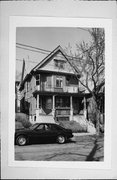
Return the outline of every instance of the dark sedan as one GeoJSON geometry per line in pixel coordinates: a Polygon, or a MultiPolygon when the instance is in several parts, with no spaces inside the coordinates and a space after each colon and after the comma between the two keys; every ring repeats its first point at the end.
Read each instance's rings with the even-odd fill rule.
{"type": "Polygon", "coordinates": [[[56,124],[52,123],[37,123],[33,125],[29,128],[25,129],[16,130],[15,135],[15,144],[22,146],[27,144],[31,142],[33,143],[37,142],[41,142],[52,141],[62,144],[66,142],[66,140],[73,137],[72,131],[64,128],[56,124]]]}

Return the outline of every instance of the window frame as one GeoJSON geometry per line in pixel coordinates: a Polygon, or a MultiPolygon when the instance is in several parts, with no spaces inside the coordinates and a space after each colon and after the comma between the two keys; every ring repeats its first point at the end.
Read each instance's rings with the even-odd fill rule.
{"type": "Polygon", "coordinates": [[[60,76],[56,76],[56,80],[55,85],[56,88],[63,88],[63,78],[60,76]],[[58,80],[58,84],[57,86],[57,82],[58,80]]]}
{"type": "Polygon", "coordinates": [[[40,85],[40,74],[36,74],[35,76],[36,82],[36,86],[40,85]],[[38,77],[38,78],[37,79],[37,77],[38,77]]]}
{"type": "Polygon", "coordinates": [[[55,67],[55,68],[64,69],[65,69],[65,62],[61,60],[56,59],[54,60],[55,64],[54,63],[55,67]]]}
{"type": "Polygon", "coordinates": [[[35,130],[39,131],[37,130],[45,130],[45,124],[42,124],[38,125],[35,129],[35,130]],[[41,127],[42,125],[42,128],[41,129],[38,127],[41,127]]]}

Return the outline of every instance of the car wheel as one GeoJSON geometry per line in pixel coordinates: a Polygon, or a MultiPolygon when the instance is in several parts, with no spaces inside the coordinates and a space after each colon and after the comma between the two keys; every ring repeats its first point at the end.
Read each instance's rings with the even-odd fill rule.
{"type": "Polygon", "coordinates": [[[18,138],[17,136],[16,143],[17,145],[22,146],[26,145],[27,141],[27,138],[24,136],[19,136],[18,138]]]}
{"type": "Polygon", "coordinates": [[[57,141],[60,145],[61,144],[65,143],[65,137],[62,135],[60,135],[57,137],[57,141]]]}

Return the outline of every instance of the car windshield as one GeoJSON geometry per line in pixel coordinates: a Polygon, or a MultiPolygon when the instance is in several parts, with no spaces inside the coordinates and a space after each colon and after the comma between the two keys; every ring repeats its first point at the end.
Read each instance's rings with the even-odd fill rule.
{"type": "Polygon", "coordinates": [[[32,131],[34,129],[39,125],[37,123],[29,127],[32,131]]]}

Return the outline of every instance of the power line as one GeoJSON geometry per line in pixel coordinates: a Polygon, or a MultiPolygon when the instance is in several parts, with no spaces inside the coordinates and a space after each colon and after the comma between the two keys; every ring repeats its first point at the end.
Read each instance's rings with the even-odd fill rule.
{"type": "MultiPolygon", "coordinates": [[[[40,63],[38,62],[34,61],[36,62],[24,60],[27,62],[36,63],[40,63]]],[[[51,64],[48,65],[53,68],[55,67],[55,66],[51,64]]],[[[18,61],[24,61],[21,59],[15,59],[18,61]]]]}
{"type": "Polygon", "coordinates": [[[39,48],[32,46],[24,44],[19,43],[15,43],[18,45],[27,47],[32,48],[43,51],[50,53],[51,51],[40,48],[39,48]]]}
{"type": "Polygon", "coordinates": [[[49,54],[44,52],[33,50],[27,48],[16,46],[18,48],[30,51],[40,53],[48,55],[49,54]]]}
{"type": "MultiPolygon", "coordinates": [[[[39,53],[47,55],[50,53],[51,53],[51,51],[40,48],[39,48],[32,46],[20,43],[16,43],[16,47],[22,49],[30,51],[39,53]],[[22,46],[24,47],[19,47],[22,46]],[[29,49],[30,48],[32,49],[29,49]],[[37,50],[34,50],[35,49],[37,50]]],[[[66,55],[66,57],[75,60],[73,61],[77,61],[78,59],[82,60],[81,59],[80,57],[77,57],[66,55]]],[[[78,56],[80,56],[84,54],[86,51],[87,53],[89,49],[86,49],[86,50],[79,54],[78,56]]],[[[94,48],[96,45],[92,46],[94,47],[90,47],[90,50],[94,48]]],[[[83,28],[79,28],[79,29],[83,29],[87,31],[89,31],[83,28]]],[[[59,55],[58,57],[63,57],[59,55]]]]}
{"type": "Polygon", "coordinates": [[[78,27],[76,28],[89,32],[88,28],[84,28],[78,27]]]}
{"type": "MultiPolygon", "coordinates": [[[[15,43],[21,46],[19,46],[16,45],[16,47],[22,49],[30,51],[39,53],[49,55],[47,54],[51,53],[51,51],[39,48],[27,45],[25,44],[17,43],[15,43]],[[33,49],[29,49],[29,48],[33,48],[33,49]],[[32,50],[34,49],[38,49],[36,50],[32,50]],[[23,47],[19,47],[22,46],[25,46],[23,47]],[[27,47],[27,48],[26,49],[26,47],[27,47]],[[44,51],[44,52],[43,53],[43,51],[44,51]]],[[[69,58],[71,58],[75,60],[76,59],[77,61],[78,58],[73,56],[65,55],[69,58]]],[[[63,57],[59,55],[58,57],[63,57]]]]}
{"type": "MultiPolygon", "coordinates": [[[[34,61],[30,61],[24,60],[27,62],[35,63],[39,63],[40,62],[34,61]]],[[[21,59],[15,59],[18,61],[24,61],[21,59]]]]}

